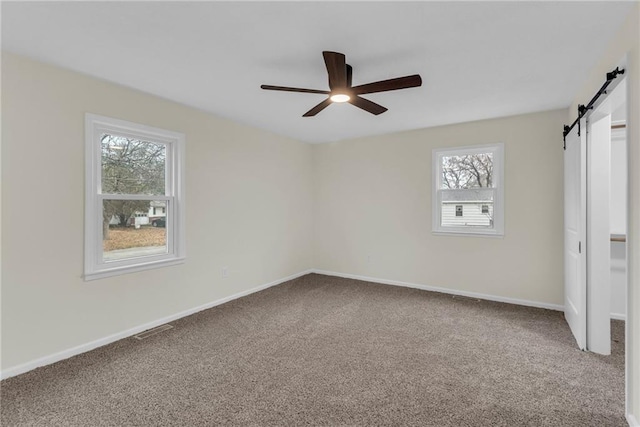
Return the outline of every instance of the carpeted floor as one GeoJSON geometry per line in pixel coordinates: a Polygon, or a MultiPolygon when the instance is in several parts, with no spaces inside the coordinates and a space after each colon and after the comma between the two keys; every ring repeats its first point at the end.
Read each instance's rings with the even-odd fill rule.
{"type": "Polygon", "coordinates": [[[562,313],[312,274],[174,322],[174,328],[140,341],[131,338],[1,382],[1,426],[162,426],[247,425],[377,425],[452,426],[624,426],[624,323],[613,322],[613,355],[605,357],[577,350],[562,313]]]}

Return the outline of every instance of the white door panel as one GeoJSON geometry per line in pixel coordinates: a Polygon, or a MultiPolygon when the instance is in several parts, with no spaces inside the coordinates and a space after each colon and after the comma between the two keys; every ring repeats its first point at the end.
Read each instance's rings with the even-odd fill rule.
{"type": "Polygon", "coordinates": [[[565,274],[564,278],[565,304],[565,317],[580,349],[586,349],[587,326],[586,307],[586,276],[585,249],[586,225],[586,151],[585,124],[583,119],[580,126],[576,126],[566,137],[566,148],[564,152],[564,256],[565,274]],[[578,129],[582,131],[578,136],[578,129]]]}
{"type": "Polygon", "coordinates": [[[604,105],[595,110],[587,119],[587,186],[588,190],[587,211],[587,238],[589,243],[586,261],[587,267],[587,350],[606,355],[611,353],[610,318],[611,280],[610,227],[610,183],[611,167],[610,163],[611,141],[611,116],[602,110],[608,106],[604,105]]]}

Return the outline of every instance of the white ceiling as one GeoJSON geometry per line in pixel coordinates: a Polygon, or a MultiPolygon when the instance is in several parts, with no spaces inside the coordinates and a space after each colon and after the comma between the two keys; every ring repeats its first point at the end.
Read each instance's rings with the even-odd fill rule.
{"type": "Polygon", "coordinates": [[[322,142],[565,107],[569,106],[581,84],[634,3],[605,1],[601,2],[197,2],[2,2],[2,49],[125,85],[244,123],[309,142],[322,142]],[[302,114],[324,99],[322,95],[266,91],[259,89],[261,84],[327,89],[326,71],[321,53],[324,49],[345,53],[354,70],[353,85],[418,73],[423,77],[423,87],[364,96],[390,109],[377,117],[348,104],[334,104],[313,118],[302,118],[302,114]]]}

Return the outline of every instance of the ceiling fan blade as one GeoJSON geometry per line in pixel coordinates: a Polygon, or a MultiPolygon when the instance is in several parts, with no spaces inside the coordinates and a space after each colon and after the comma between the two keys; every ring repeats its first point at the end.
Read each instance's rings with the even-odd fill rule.
{"type": "Polygon", "coordinates": [[[314,116],[321,111],[331,104],[331,102],[330,98],[328,98],[323,101],[304,114],[303,117],[309,117],[314,116]]]}
{"type": "Polygon", "coordinates": [[[387,108],[366,99],[362,98],[358,96],[352,96],[348,102],[355,106],[360,108],[374,115],[378,115],[387,111],[387,108]]]}
{"type": "Polygon", "coordinates": [[[362,94],[374,93],[409,88],[421,86],[422,82],[420,75],[415,75],[407,76],[360,85],[352,88],[353,89],[353,93],[357,95],[362,94]]]}
{"type": "Polygon", "coordinates": [[[332,91],[336,89],[345,88],[347,81],[347,76],[346,59],[344,54],[330,51],[323,51],[323,55],[328,74],[329,86],[332,91]]]}
{"type": "Polygon", "coordinates": [[[311,89],[299,88],[287,87],[267,85],[261,85],[261,88],[267,90],[285,91],[294,92],[310,93],[321,94],[329,94],[330,92],[328,91],[311,89]]]}
{"type": "Polygon", "coordinates": [[[350,88],[352,85],[352,77],[353,71],[352,67],[348,64],[346,64],[346,87],[350,88]]]}

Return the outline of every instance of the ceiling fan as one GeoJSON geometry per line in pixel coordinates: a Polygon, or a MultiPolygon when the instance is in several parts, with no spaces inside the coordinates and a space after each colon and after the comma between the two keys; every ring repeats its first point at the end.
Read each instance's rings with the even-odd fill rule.
{"type": "Polygon", "coordinates": [[[370,83],[352,87],[352,67],[346,63],[346,58],[344,54],[330,51],[322,51],[328,74],[329,91],[321,90],[265,85],[261,85],[261,89],[270,90],[309,93],[329,95],[326,99],[305,113],[302,117],[309,117],[314,116],[334,102],[347,102],[372,114],[378,115],[388,110],[387,108],[361,97],[360,95],[416,87],[421,86],[422,82],[421,78],[418,74],[370,83]]]}

